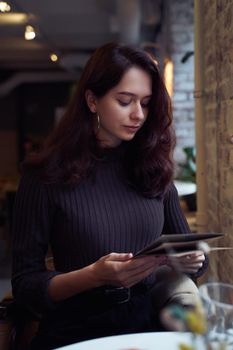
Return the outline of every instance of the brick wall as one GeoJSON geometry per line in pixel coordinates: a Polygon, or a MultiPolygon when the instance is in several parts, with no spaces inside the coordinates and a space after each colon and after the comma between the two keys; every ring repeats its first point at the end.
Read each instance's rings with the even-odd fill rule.
{"type": "MultiPolygon", "coordinates": [[[[207,203],[208,231],[223,232],[227,234],[226,238],[218,243],[220,245],[233,246],[233,144],[230,140],[233,133],[233,14],[233,0],[204,0],[204,28],[203,37],[205,45],[205,97],[204,101],[205,107],[205,139],[206,159],[207,203]]],[[[182,147],[195,145],[195,124],[193,92],[194,88],[194,56],[191,56],[184,64],[180,62],[186,52],[194,50],[194,17],[193,0],[172,0],[170,4],[170,36],[171,40],[170,51],[174,66],[174,93],[173,100],[174,116],[177,138],[177,145],[174,159],[181,161],[183,156],[182,147]]],[[[231,266],[233,261],[233,251],[211,252],[210,259],[210,268],[204,280],[209,279],[220,280],[226,282],[233,283],[233,274],[231,266]]]]}
{"type": "MultiPolygon", "coordinates": [[[[227,234],[225,241],[221,241],[221,245],[233,246],[233,141],[231,144],[231,135],[233,135],[233,24],[233,0],[204,0],[204,21],[205,65],[205,134],[207,186],[207,202],[208,230],[213,231],[221,231],[227,234]]],[[[233,274],[232,269],[233,255],[233,251],[210,254],[210,269],[207,278],[233,283],[233,274]]]]}
{"type": "Polygon", "coordinates": [[[175,152],[175,159],[178,161],[184,161],[184,155],[182,148],[186,146],[193,146],[195,143],[194,109],[194,100],[193,96],[194,84],[194,55],[190,56],[188,60],[184,63],[180,61],[188,51],[194,51],[194,15],[193,0],[174,0],[170,2],[170,36],[171,40],[169,48],[174,66],[174,93],[173,98],[174,120],[177,138],[177,146],[175,152]]]}

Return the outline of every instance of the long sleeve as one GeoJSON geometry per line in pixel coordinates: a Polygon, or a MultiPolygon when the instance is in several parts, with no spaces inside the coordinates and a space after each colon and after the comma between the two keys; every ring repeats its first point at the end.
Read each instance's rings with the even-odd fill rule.
{"type": "MultiPolygon", "coordinates": [[[[171,185],[164,199],[164,221],[163,234],[190,233],[191,231],[187,221],[181,209],[179,201],[178,192],[173,183],[171,185]]],[[[196,278],[202,275],[206,270],[208,266],[209,261],[208,256],[205,256],[205,260],[201,269],[199,269],[196,273],[191,275],[192,278],[196,278]]]]}
{"type": "Polygon", "coordinates": [[[180,205],[178,194],[176,187],[172,183],[164,199],[164,221],[163,234],[189,233],[191,232],[189,226],[181,208],[180,205]]]}
{"type": "Polygon", "coordinates": [[[54,303],[49,299],[47,288],[49,280],[59,272],[47,271],[45,264],[45,259],[47,252],[52,227],[53,211],[52,206],[49,202],[45,186],[41,183],[31,174],[23,174],[16,197],[14,212],[13,233],[13,268],[12,281],[13,295],[18,303],[26,305],[28,308],[40,313],[45,310],[54,306],[54,303]]]}

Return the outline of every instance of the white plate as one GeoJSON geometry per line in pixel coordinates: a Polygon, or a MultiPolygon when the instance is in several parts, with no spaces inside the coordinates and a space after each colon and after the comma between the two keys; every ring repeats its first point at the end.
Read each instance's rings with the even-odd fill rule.
{"type": "MultiPolygon", "coordinates": [[[[155,332],[151,333],[141,333],[122,335],[95,339],[77,343],[60,348],[58,349],[60,350],[64,349],[69,350],[179,350],[179,344],[184,343],[187,345],[191,345],[191,337],[189,333],[169,332],[155,332]]],[[[201,340],[199,338],[196,345],[198,350],[204,350],[201,340]]]]}

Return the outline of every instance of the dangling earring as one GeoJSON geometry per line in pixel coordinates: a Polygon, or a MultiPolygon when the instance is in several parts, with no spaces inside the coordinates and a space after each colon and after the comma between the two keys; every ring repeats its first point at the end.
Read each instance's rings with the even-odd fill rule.
{"type": "Polygon", "coordinates": [[[96,114],[97,120],[97,130],[99,130],[100,126],[100,118],[98,114],[96,114]]]}

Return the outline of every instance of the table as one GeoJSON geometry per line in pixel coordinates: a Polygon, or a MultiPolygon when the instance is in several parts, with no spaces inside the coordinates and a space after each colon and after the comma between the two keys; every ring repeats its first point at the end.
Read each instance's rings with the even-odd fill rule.
{"type": "MultiPolygon", "coordinates": [[[[150,333],[140,333],[121,335],[102,338],[95,339],[77,343],[60,348],[59,350],[122,350],[179,350],[179,344],[184,343],[191,346],[191,337],[190,333],[176,332],[152,332],[150,333]]],[[[202,342],[199,337],[197,340],[197,350],[204,350],[202,342]]]]}
{"type": "Polygon", "coordinates": [[[180,181],[178,180],[174,180],[174,184],[177,189],[178,193],[179,196],[183,196],[192,194],[196,192],[197,188],[196,184],[191,182],[180,181]]]}

